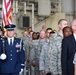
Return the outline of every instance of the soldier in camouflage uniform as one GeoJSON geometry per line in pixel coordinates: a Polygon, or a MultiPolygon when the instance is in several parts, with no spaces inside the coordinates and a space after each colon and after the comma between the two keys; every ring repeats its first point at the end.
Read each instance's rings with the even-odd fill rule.
{"type": "Polygon", "coordinates": [[[57,59],[58,63],[57,61],[58,74],[61,75],[62,75],[61,64],[61,47],[63,36],[62,29],[68,25],[67,21],[64,19],[60,19],[58,23],[59,29],[59,31],[58,32],[54,32],[56,33],[54,34],[50,37],[50,39],[53,43],[53,49],[57,49],[56,50],[58,54],[57,55],[57,59]]]}
{"type": "Polygon", "coordinates": [[[32,40],[32,47],[30,51],[30,55],[31,63],[35,70],[34,74],[32,75],[40,75],[39,68],[39,61],[41,50],[42,47],[45,42],[46,42],[45,37],[45,31],[43,30],[41,31],[40,32],[40,38],[37,40],[32,40]]]}
{"type": "Polygon", "coordinates": [[[57,64],[58,70],[59,75],[62,75],[61,70],[61,46],[63,37],[61,33],[57,32],[55,32],[55,33],[51,38],[54,44],[53,45],[53,49],[54,49],[58,52],[57,57],[57,62],[58,60],[57,64]],[[52,37],[53,37],[53,38],[52,39],[52,37]]]}
{"type": "Polygon", "coordinates": [[[35,65],[36,67],[35,61],[36,56],[35,56],[33,51],[34,47],[36,49],[38,48],[36,48],[38,44],[38,37],[36,32],[33,32],[32,37],[31,43],[30,46],[30,55],[31,67],[31,75],[35,75],[35,68],[36,70],[35,65]],[[35,57],[33,57],[34,55],[35,57]]]}
{"type": "Polygon", "coordinates": [[[29,58],[30,53],[31,41],[30,37],[28,33],[28,31],[23,32],[26,34],[22,37],[24,45],[25,51],[25,58],[26,60],[24,73],[25,75],[29,75],[30,73],[30,56],[29,58]]]}
{"type": "MultiPolygon", "coordinates": [[[[50,73],[50,62],[49,61],[51,61],[50,58],[51,55],[50,55],[50,36],[52,36],[50,34],[53,31],[52,28],[48,28],[46,29],[46,43],[43,45],[42,50],[40,55],[40,60],[39,60],[39,67],[42,74],[45,74],[46,71],[46,75],[49,75],[52,74],[50,73]],[[50,56],[49,55],[50,55],[50,56]]],[[[56,54],[58,53],[56,52],[56,54]]],[[[51,68],[53,68],[51,67],[51,68]]],[[[52,53],[52,52],[51,53],[52,53]]],[[[52,65],[52,64],[51,65],[52,65]]]]}
{"type": "Polygon", "coordinates": [[[28,31],[25,30],[22,38],[24,44],[25,52],[25,56],[26,58],[24,59],[28,60],[29,58],[29,46],[30,36],[28,35],[28,31]]]}
{"type": "Polygon", "coordinates": [[[26,55],[25,53],[26,56],[25,56],[27,60],[29,56],[29,44],[30,38],[27,34],[26,36],[22,38],[24,43],[24,45],[26,52],[25,50],[26,55]]]}
{"type": "Polygon", "coordinates": [[[30,55],[31,65],[31,75],[39,75],[38,65],[38,61],[37,58],[38,60],[37,54],[38,50],[37,52],[38,46],[38,40],[32,40],[32,46],[30,51],[30,55]]]}
{"type": "Polygon", "coordinates": [[[41,30],[40,33],[38,45],[39,57],[42,49],[42,46],[45,44],[46,40],[46,34],[44,30],[41,30]]]}
{"type": "Polygon", "coordinates": [[[54,47],[52,42],[50,40],[50,42],[45,44],[42,48],[42,51],[40,55],[39,66],[40,71],[44,71],[43,75],[48,74],[46,75],[57,75],[58,74],[57,69],[57,50],[56,52],[55,48],[51,48],[54,47]],[[50,73],[51,73],[52,74],[50,74],[50,73]]]}

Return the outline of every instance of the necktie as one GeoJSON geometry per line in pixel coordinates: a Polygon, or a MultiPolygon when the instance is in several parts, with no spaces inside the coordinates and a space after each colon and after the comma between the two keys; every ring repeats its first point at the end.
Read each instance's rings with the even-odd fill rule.
{"type": "Polygon", "coordinates": [[[10,46],[12,46],[12,39],[10,39],[10,46]]]}

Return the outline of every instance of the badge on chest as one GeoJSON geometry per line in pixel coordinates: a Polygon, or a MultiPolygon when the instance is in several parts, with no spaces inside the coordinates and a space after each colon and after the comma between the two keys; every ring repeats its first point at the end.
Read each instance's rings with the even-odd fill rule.
{"type": "Polygon", "coordinates": [[[21,45],[18,43],[17,42],[15,46],[17,50],[16,52],[18,52],[16,53],[20,52],[20,49],[21,45]]]}

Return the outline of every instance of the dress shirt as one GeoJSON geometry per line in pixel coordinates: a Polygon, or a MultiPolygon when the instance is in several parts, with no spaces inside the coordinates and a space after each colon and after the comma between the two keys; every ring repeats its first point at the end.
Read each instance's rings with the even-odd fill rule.
{"type": "Polygon", "coordinates": [[[73,34],[76,42],[76,34],[74,33],[73,34]]]}
{"type": "Polygon", "coordinates": [[[10,41],[12,38],[12,45],[14,41],[14,37],[10,38],[8,36],[8,42],[10,46],[10,41]]]}

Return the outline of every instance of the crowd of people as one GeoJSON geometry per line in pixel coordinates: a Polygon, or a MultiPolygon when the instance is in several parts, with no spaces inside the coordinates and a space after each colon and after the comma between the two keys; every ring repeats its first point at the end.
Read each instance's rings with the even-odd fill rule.
{"type": "MultiPolygon", "coordinates": [[[[2,37],[0,36],[1,40],[0,38],[0,65],[0,75],[17,75],[22,74],[23,71],[27,72],[26,73],[26,75],[76,75],[76,40],[76,19],[73,20],[69,26],[68,23],[66,19],[61,19],[58,21],[58,25],[59,29],[58,31],[51,29],[53,28],[48,28],[45,30],[41,30],[38,32],[32,31],[32,29],[30,26],[28,29],[24,30],[23,35],[21,38],[18,38],[14,37],[15,31],[14,32],[15,25],[11,24],[12,25],[6,25],[5,27],[7,30],[7,37],[2,37]],[[27,71],[24,70],[25,66],[27,71]],[[12,46],[11,43],[11,38],[12,40],[12,46]],[[2,41],[4,40],[5,42],[2,41]],[[3,49],[4,48],[6,49],[3,49]]],[[[24,73],[23,75],[25,75],[24,73]]]]}
{"type": "MultiPolygon", "coordinates": [[[[73,34],[76,29],[75,25],[73,28],[72,25],[72,24],[74,20],[76,24],[76,19],[73,20],[71,24],[71,28],[69,25],[68,27],[68,23],[66,19],[61,19],[58,21],[58,25],[59,29],[58,31],[51,29],[53,28],[48,28],[45,30],[40,30],[40,32],[34,32],[33,33],[32,28],[30,32],[28,31],[24,31],[25,34],[23,38],[25,48],[26,52],[25,51],[26,55],[25,53],[26,57],[26,61],[27,69],[31,71],[28,71],[32,74],[30,75],[74,75],[74,71],[75,73],[74,69],[73,62],[74,55],[71,54],[69,56],[68,56],[67,57],[68,53],[66,55],[65,51],[69,51],[68,50],[64,50],[65,47],[66,49],[67,43],[66,44],[66,45],[61,41],[73,34]],[[67,61],[71,58],[70,56],[71,55],[72,55],[73,58],[71,60],[71,64],[68,64],[70,62],[67,61]],[[70,68],[69,69],[71,70],[67,71],[66,70],[64,67],[66,66],[67,68],[68,66],[69,65],[70,68]],[[63,60],[67,59],[66,60],[66,61],[63,60]]],[[[72,47],[72,46],[73,44],[69,46],[72,47]]],[[[72,52],[72,48],[71,47],[71,50],[72,52]]],[[[73,53],[75,53],[74,51],[73,53]]],[[[66,69],[68,70],[68,68],[66,69]]],[[[68,49],[68,46],[67,48],[68,49]]]]}

